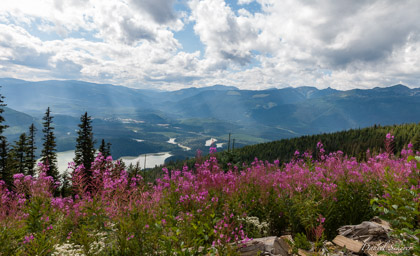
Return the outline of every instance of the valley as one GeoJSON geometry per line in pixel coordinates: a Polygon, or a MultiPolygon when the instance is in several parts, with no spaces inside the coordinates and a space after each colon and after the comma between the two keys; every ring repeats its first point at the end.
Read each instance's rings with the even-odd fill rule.
{"type": "Polygon", "coordinates": [[[93,119],[93,133],[98,145],[103,138],[112,144],[112,154],[115,160],[124,156],[137,157],[143,154],[170,152],[167,161],[189,158],[195,156],[197,149],[206,153],[213,142],[219,151],[227,149],[229,132],[235,140],[235,148],[281,139],[327,132],[367,127],[375,124],[388,125],[415,122],[419,121],[416,113],[420,113],[420,89],[411,89],[402,85],[364,90],[338,91],[330,88],[321,90],[311,87],[288,88],[263,90],[241,90],[231,86],[216,85],[211,87],[182,89],[175,91],[144,90],[106,84],[97,84],[78,81],[51,81],[31,82],[22,80],[3,78],[0,82],[2,93],[6,98],[5,119],[9,128],[4,131],[10,141],[15,141],[21,133],[26,132],[30,124],[34,123],[37,129],[37,155],[42,147],[42,117],[47,107],[51,107],[59,152],[66,152],[74,149],[80,117],[86,110],[93,119]]]}

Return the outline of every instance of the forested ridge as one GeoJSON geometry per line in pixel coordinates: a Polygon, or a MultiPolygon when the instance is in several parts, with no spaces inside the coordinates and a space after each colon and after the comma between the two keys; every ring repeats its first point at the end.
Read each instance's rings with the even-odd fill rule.
{"type": "MultiPolygon", "coordinates": [[[[316,147],[318,142],[322,142],[327,153],[338,151],[342,151],[345,155],[352,157],[356,157],[358,161],[366,159],[366,154],[369,149],[370,154],[384,151],[384,139],[387,133],[392,133],[395,137],[394,151],[397,155],[410,141],[414,146],[414,150],[420,150],[420,124],[412,123],[410,124],[404,124],[388,126],[375,125],[371,127],[347,130],[339,132],[310,135],[246,146],[228,151],[217,152],[217,156],[220,162],[225,165],[229,163],[233,164],[244,163],[250,163],[256,159],[270,161],[279,160],[280,163],[286,163],[290,161],[297,152],[302,153],[306,151],[313,154],[316,158],[316,147]]],[[[169,162],[165,166],[169,169],[180,169],[185,165],[192,167],[196,162],[196,158],[169,162]]],[[[155,168],[151,172],[159,172],[160,168],[155,168]]]]}

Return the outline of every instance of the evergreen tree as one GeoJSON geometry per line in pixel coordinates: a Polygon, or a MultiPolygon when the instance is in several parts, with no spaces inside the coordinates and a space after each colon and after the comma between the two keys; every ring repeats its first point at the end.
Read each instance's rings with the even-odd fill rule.
{"type": "Polygon", "coordinates": [[[72,195],[72,189],[71,184],[70,182],[71,178],[67,170],[61,175],[61,182],[60,193],[62,197],[67,197],[71,195],[72,195]]]}
{"type": "Polygon", "coordinates": [[[102,139],[101,144],[98,150],[105,158],[111,155],[111,143],[105,143],[105,141],[106,140],[102,139]]]}
{"type": "Polygon", "coordinates": [[[91,117],[85,112],[81,117],[79,126],[77,142],[75,151],[75,155],[74,162],[78,165],[82,164],[85,168],[86,173],[89,178],[90,176],[91,163],[94,161],[95,154],[95,150],[94,145],[95,142],[93,138],[92,125],[91,117]]]}
{"type": "Polygon", "coordinates": [[[0,179],[5,181],[7,185],[11,185],[11,173],[9,173],[7,167],[8,145],[6,137],[3,134],[4,130],[9,126],[3,124],[5,120],[3,116],[4,109],[2,108],[6,106],[3,101],[4,97],[4,96],[0,94],[0,179]]]}
{"type": "Polygon", "coordinates": [[[1,180],[5,181],[8,186],[11,186],[12,184],[12,174],[8,168],[8,146],[7,142],[5,138],[1,139],[0,140],[0,180],[1,180]]]}
{"type": "Polygon", "coordinates": [[[44,135],[43,140],[43,147],[41,155],[41,162],[45,165],[49,166],[47,173],[48,176],[52,176],[57,181],[59,174],[57,166],[56,142],[55,136],[53,131],[55,129],[52,125],[52,118],[50,108],[48,107],[45,114],[43,118],[44,122],[43,123],[43,130],[44,135]]]}
{"type": "Polygon", "coordinates": [[[3,133],[4,131],[8,126],[3,124],[5,121],[5,120],[2,114],[3,114],[4,110],[3,107],[7,106],[6,105],[3,99],[5,98],[1,93],[0,95],[0,139],[4,139],[3,133]]]}
{"type": "Polygon", "coordinates": [[[420,132],[419,133],[418,131],[412,139],[413,149],[416,151],[420,151],[420,132]]]}
{"type": "Polygon", "coordinates": [[[8,168],[13,174],[18,173],[20,173],[27,174],[26,159],[26,155],[28,151],[27,146],[28,148],[27,141],[27,137],[25,133],[22,133],[20,136],[18,141],[12,147],[12,148],[9,153],[8,160],[8,168]]]}
{"type": "Polygon", "coordinates": [[[35,152],[37,148],[36,149],[35,140],[35,134],[37,130],[34,125],[33,122],[29,128],[29,134],[27,139],[27,143],[26,164],[28,175],[34,175],[34,170],[36,162],[35,152]]]}

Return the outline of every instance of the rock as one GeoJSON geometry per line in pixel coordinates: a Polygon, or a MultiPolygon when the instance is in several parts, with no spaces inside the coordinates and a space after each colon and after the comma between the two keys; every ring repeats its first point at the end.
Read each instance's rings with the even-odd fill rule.
{"type": "Polygon", "coordinates": [[[274,246],[273,244],[274,249],[273,253],[276,255],[287,256],[292,255],[292,246],[289,244],[292,243],[293,245],[293,239],[291,235],[284,235],[274,240],[274,246]]]}
{"type": "Polygon", "coordinates": [[[374,217],[369,221],[374,222],[382,226],[387,229],[391,229],[391,227],[390,223],[386,221],[381,219],[377,216],[374,217]]]}
{"type": "Polygon", "coordinates": [[[333,243],[334,243],[339,246],[344,247],[351,251],[356,253],[360,253],[362,251],[364,244],[358,241],[345,237],[341,235],[339,235],[334,238],[333,243]]]}
{"type": "Polygon", "coordinates": [[[333,243],[329,241],[325,241],[324,244],[324,246],[329,247],[331,247],[335,245],[333,243]]]}
{"type": "Polygon", "coordinates": [[[302,249],[298,249],[298,255],[301,256],[310,256],[311,254],[311,253],[302,249]]]}
{"type": "Polygon", "coordinates": [[[241,256],[253,256],[262,255],[265,251],[265,245],[263,242],[259,241],[251,241],[241,245],[238,249],[238,251],[241,256]]]}
{"type": "Polygon", "coordinates": [[[344,226],[338,229],[339,234],[345,237],[350,238],[356,240],[363,241],[364,243],[368,242],[372,240],[388,240],[389,238],[388,234],[391,230],[390,228],[385,226],[385,224],[379,224],[375,222],[369,221],[365,221],[358,225],[350,225],[344,226]]]}
{"type": "Polygon", "coordinates": [[[273,249],[273,245],[276,238],[276,236],[269,236],[271,237],[256,238],[252,240],[254,241],[258,241],[264,243],[264,251],[270,253],[271,253],[273,249]]]}

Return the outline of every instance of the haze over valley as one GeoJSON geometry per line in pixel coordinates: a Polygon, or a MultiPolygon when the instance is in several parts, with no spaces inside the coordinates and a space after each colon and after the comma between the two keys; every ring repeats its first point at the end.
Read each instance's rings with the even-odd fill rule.
{"type": "MultiPolygon", "coordinates": [[[[136,89],[106,84],[97,84],[78,81],[51,81],[33,82],[6,78],[0,80],[7,105],[4,115],[9,128],[4,132],[12,142],[34,122],[40,134],[42,129],[42,117],[47,107],[51,107],[59,152],[74,150],[80,116],[86,111],[93,117],[93,130],[95,139],[99,142],[104,139],[112,144],[112,154],[115,159],[125,156],[137,157],[137,155],[166,152],[169,159],[182,159],[195,156],[197,148],[206,153],[212,142],[220,151],[227,148],[228,133],[232,133],[236,147],[280,139],[370,126],[376,124],[385,125],[417,122],[420,111],[420,88],[411,89],[403,85],[375,89],[341,91],[328,88],[321,90],[311,87],[306,87],[260,90],[242,90],[231,86],[217,85],[209,87],[184,89],[173,91],[164,91],[136,89]]],[[[42,145],[39,135],[37,145],[42,145]]]]}

